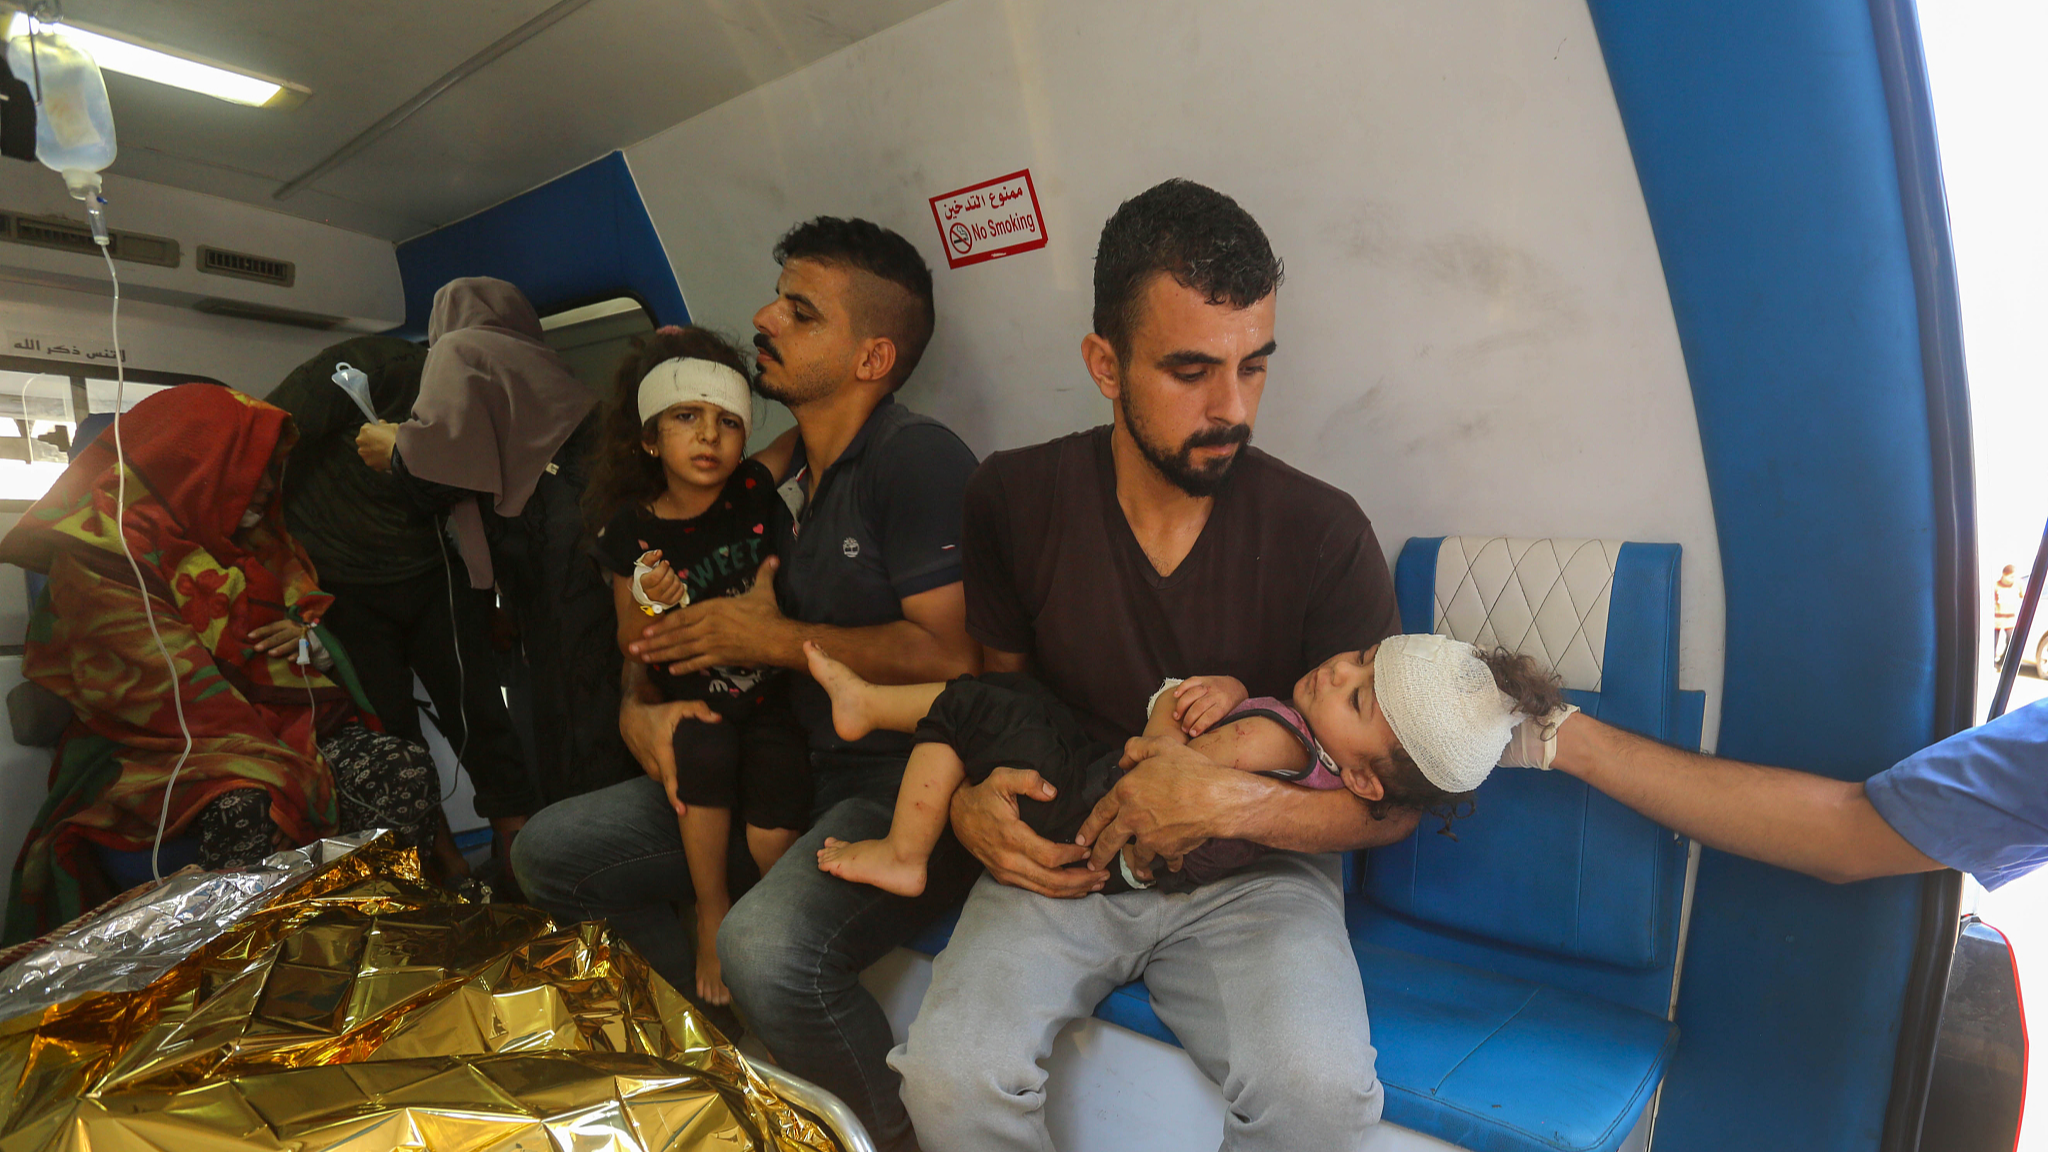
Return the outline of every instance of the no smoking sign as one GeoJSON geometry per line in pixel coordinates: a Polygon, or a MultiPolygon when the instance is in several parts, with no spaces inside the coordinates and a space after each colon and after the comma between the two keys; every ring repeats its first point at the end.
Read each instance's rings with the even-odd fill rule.
{"type": "Polygon", "coordinates": [[[957,268],[1043,247],[1047,244],[1044,223],[1028,169],[930,198],[931,209],[951,268],[957,268]]]}

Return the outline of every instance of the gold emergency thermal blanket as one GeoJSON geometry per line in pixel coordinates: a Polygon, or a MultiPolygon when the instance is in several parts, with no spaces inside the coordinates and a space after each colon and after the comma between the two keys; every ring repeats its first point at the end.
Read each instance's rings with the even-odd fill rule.
{"type": "MultiPolygon", "coordinates": [[[[380,836],[360,846],[332,841],[296,862],[300,876],[264,898],[206,899],[207,885],[236,886],[235,874],[184,874],[97,916],[27,959],[72,995],[0,1020],[0,1152],[228,1149],[358,1152],[419,1148],[459,1152],[686,1152],[751,1149],[826,1152],[836,1146],[820,1127],[779,1098],[685,1000],[601,924],[560,928],[543,912],[526,906],[467,903],[421,880],[416,856],[380,836]],[[159,927],[199,942],[140,987],[131,953],[159,927]],[[228,917],[208,925],[188,912],[194,906],[228,917]]],[[[20,1007],[24,992],[8,994],[0,972],[0,1006],[20,1007]]]]}

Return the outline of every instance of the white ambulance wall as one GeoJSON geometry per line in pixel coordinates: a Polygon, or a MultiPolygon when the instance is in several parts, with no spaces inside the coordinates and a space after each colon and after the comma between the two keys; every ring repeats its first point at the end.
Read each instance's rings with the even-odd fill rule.
{"type": "MultiPolygon", "coordinates": [[[[188,308],[123,298],[120,308],[120,335],[129,368],[213,378],[254,396],[266,396],[290,371],[319,350],[354,335],[345,331],[328,331],[204,314],[188,308]]],[[[46,333],[80,337],[108,343],[111,296],[0,280],[0,326],[8,331],[46,333]]]]}
{"type": "MultiPolygon", "coordinates": [[[[174,269],[117,260],[126,299],[185,307],[210,298],[328,316],[352,331],[381,332],[404,321],[404,302],[394,247],[389,241],[214,196],[109,173],[104,178],[109,227],[176,240],[181,252],[174,269]],[[295,265],[293,284],[283,286],[200,272],[198,248],[204,245],[283,260],[295,265]]],[[[104,291],[107,270],[100,256],[17,244],[0,244],[0,278],[96,292],[104,291]]],[[[0,209],[35,216],[60,217],[83,225],[83,207],[71,199],[58,175],[33,163],[0,164],[0,209]]]]}
{"type": "Polygon", "coordinates": [[[1110,410],[1082,369],[1077,348],[1090,323],[1092,255],[1100,226],[1121,200],[1169,176],[1187,176],[1232,194],[1259,219],[1286,263],[1275,358],[1257,428],[1257,444],[1356,495],[1391,558],[1409,536],[1457,533],[1673,540],[1685,546],[1682,684],[1708,690],[1711,744],[1722,672],[1723,597],[1712,515],[1690,394],[1654,241],[1591,23],[1582,0],[1486,0],[1458,5],[1362,4],[1279,9],[1258,0],[955,0],[628,149],[630,164],[697,321],[746,335],[751,313],[772,294],[771,243],[793,222],[820,213],[871,217],[911,237],[935,269],[939,333],[903,398],[951,423],[980,454],[1107,421],[1110,410]],[[949,271],[926,198],[1029,167],[1046,218],[1047,248],[949,271]]]}

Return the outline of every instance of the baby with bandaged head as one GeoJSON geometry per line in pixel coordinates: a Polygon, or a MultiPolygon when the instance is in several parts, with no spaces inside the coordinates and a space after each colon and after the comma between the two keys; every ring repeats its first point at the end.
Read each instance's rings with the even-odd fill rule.
{"type": "MultiPolygon", "coordinates": [[[[1529,658],[1432,635],[1400,635],[1365,650],[1334,655],[1295,683],[1290,700],[1251,697],[1236,679],[1210,676],[1168,681],[1152,699],[1144,735],[1182,739],[1215,763],[1320,790],[1347,789],[1379,820],[1401,808],[1440,816],[1444,832],[1501,757],[1520,718],[1546,718],[1563,705],[1555,678],[1529,658]]],[[[1035,770],[1058,791],[1050,802],[1019,798],[1019,815],[1039,835],[1071,842],[1095,805],[1123,773],[1122,750],[1090,741],[1069,709],[1028,675],[995,673],[938,684],[871,685],[812,644],[805,645],[811,672],[832,698],[835,730],[850,741],[877,729],[912,732],[916,738],[887,838],[851,843],[829,839],[817,855],[823,871],[903,895],[918,895],[925,885],[925,863],[947,824],[952,793],[964,783],[980,783],[998,766],[1035,770]]],[[[1179,869],[1150,878],[1125,852],[1104,891],[1157,886],[1166,891],[1188,891],[1248,864],[1267,849],[1247,841],[1214,840],[1185,856],[1179,869]]]]}

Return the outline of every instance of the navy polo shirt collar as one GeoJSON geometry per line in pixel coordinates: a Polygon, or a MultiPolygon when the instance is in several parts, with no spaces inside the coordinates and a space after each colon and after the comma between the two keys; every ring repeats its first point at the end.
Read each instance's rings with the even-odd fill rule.
{"type": "MultiPolygon", "coordinates": [[[[855,460],[861,455],[875,428],[883,416],[886,409],[894,405],[894,396],[884,396],[872,411],[854,437],[826,472],[828,476],[842,466],[855,460]]],[[[801,434],[794,448],[787,476],[791,479],[801,476],[808,467],[807,450],[801,434]]],[[[822,476],[818,488],[822,492],[823,480],[822,476]]]]}

